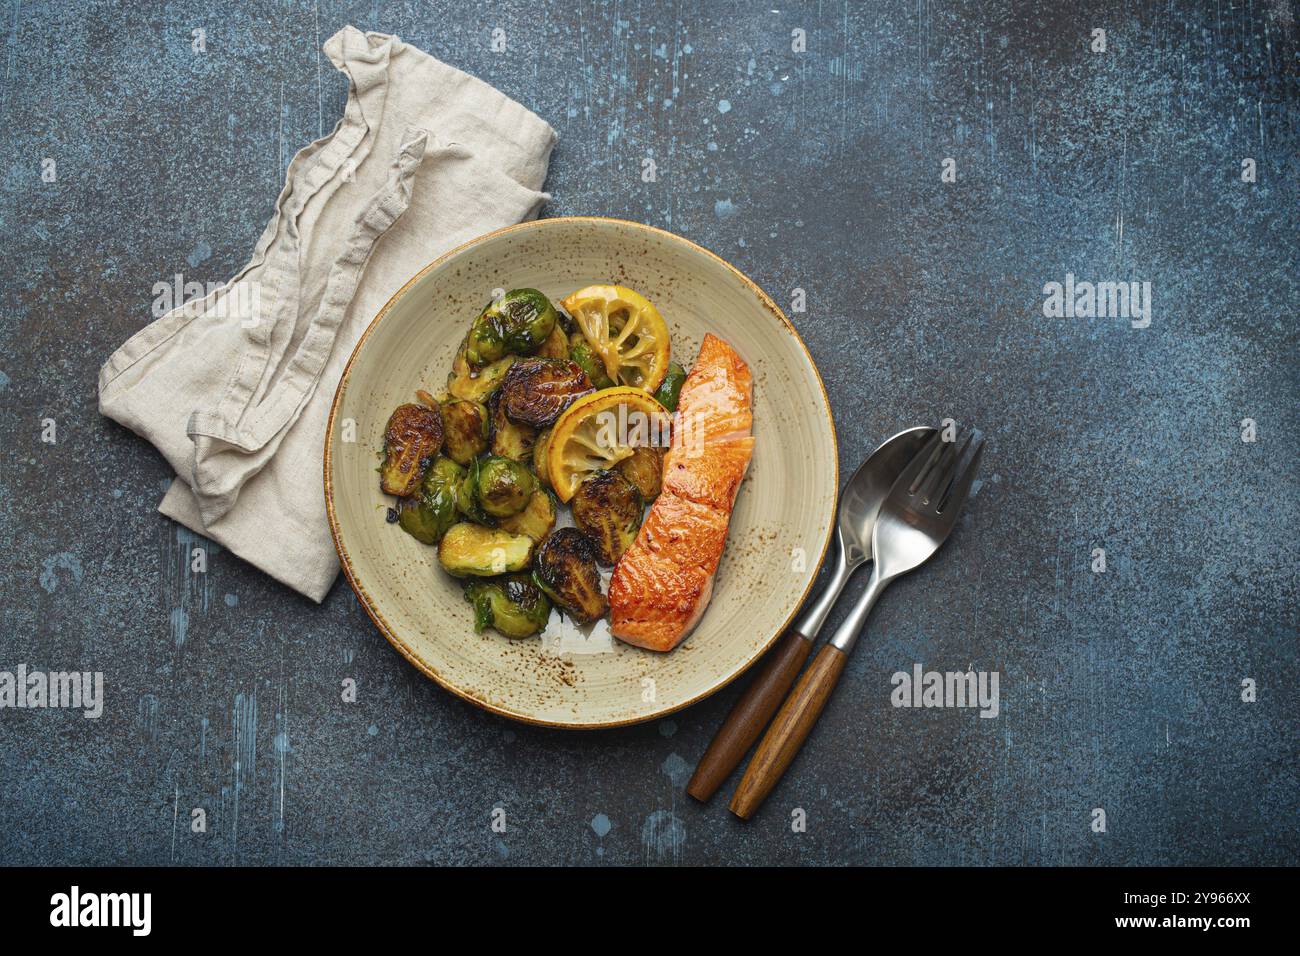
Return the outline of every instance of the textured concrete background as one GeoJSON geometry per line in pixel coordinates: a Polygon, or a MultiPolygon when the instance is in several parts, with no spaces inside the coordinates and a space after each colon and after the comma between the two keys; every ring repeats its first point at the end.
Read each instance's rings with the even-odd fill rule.
{"type": "Polygon", "coordinates": [[[250,3],[223,13],[209,4],[7,3],[0,103],[0,494],[0,668],[104,670],[108,705],[97,722],[66,711],[0,710],[0,861],[8,863],[878,863],[1083,864],[1296,862],[1298,825],[1297,496],[1297,29],[1291,0],[1183,4],[909,2],[799,5],[503,2],[489,15],[467,5],[250,3]],[[658,723],[611,733],[564,733],[519,726],[464,704],[420,676],[375,632],[342,580],[319,609],[212,546],[206,575],[187,571],[195,537],[154,512],[170,474],[151,447],[96,413],[98,365],[150,316],[153,283],[172,276],[221,282],[247,259],[295,151],[333,126],[346,90],[318,46],[346,23],[395,34],[503,88],[558,128],[547,214],[611,214],[670,228],[728,257],[785,305],[803,287],[808,311],[793,315],[825,377],[838,420],[844,474],[887,433],[946,415],[980,424],[991,436],[980,495],[950,548],[883,599],[811,744],[753,824],[686,799],[683,784],[738,687],[658,723]],[[1002,715],[891,709],[889,674],[912,666],[1000,670],[1002,715]],[[1066,276],[1152,282],[1155,313],[1148,329],[1117,319],[1044,319],[1042,286],[1066,276]],[[492,807],[507,808],[508,832],[490,830],[492,807]],[[192,808],[206,809],[208,832],[189,832],[192,808]],[[339,702],[345,677],[359,683],[357,704],[339,702]],[[642,158],[656,159],[658,182],[641,182],[642,158]],[[1094,547],[1106,548],[1107,573],[1089,570],[1094,547]],[[957,183],[940,182],[943,158],[956,159],[957,183]],[[57,421],[57,444],[40,442],[44,418],[57,421]],[[1107,52],[1090,51],[1092,29],[1107,30],[1107,52]],[[207,30],[207,53],[191,52],[193,29],[207,30]],[[1258,702],[1241,701],[1242,679],[1257,681],[1258,702]],[[1257,182],[1240,181],[1244,157],[1256,160],[1257,182]],[[1241,441],[1242,419],[1257,421],[1258,441],[1241,441]],[[1089,829],[1094,807],[1107,813],[1105,834],[1089,829]],[[793,809],[806,810],[807,832],[791,832],[793,809]],[[57,181],[41,180],[44,158],[57,160],[57,181]],[[791,51],[794,29],[806,30],[807,52],[791,51]],[[489,49],[495,27],[505,31],[506,52],[489,49]]]}

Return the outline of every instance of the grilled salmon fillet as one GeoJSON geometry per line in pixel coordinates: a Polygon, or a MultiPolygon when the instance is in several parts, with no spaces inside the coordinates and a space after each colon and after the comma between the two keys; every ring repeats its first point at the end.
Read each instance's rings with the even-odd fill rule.
{"type": "Polygon", "coordinates": [[[705,444],[702,453],[710,459],[706,463],[692,457],[691,450],[670,449],[663,459],[663,491],[707,505],[729,516],[751,457],[754,441],[752,436],[705,444]]]}
{"type": "Polygon", "coordinates": [[[612,633],[624,642],[665,653],[678,645],[695,627],[711,599],[714,578],[723,549],[732,508],[752,455],[752,375],[747,365],[727,342],[711,334],[705,337],[695,364],[682,387],[671,447],[665,456],[662,491],[653,504],[635,540],[615,567],[609,589],[612,633]]]}
{"type": "Polygon", "coordinates": [[[679,395],[678,420],[685,425],[684,438],[687,444],[702,437],[704,443],[725,441],[750,436],[752,428],[752,376],[749,368],[727,342],[709,333],[702,343],[698,357],[679,395]]]}

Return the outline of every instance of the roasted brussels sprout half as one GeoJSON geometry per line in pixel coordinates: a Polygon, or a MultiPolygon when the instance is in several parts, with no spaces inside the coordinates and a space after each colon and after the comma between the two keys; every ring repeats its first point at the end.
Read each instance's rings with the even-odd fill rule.
{"type": "Polygon", "coordinates": [[[567,527],[555,530],[542,543],[535,556],[533,579],[553,600],[579,624],[587,623],[604,615],[609,609],[608,601],[600,588],[600,577],[597,565],[598,554],[596,546],[592,540],[576,528],[567,527]]]}
{"type": "Polygon", "coordinates": [[[443,442],[443,425],[439,410],[422,404],[402,404],[393,412],[386,426],[384,438],[384,459],[381,469],[381,488],[385,493],[402,497],[409,496],[416,491],[428,466],[438,454],[443,442]]]}
{"type": "Polygon", "coordinates": [[[662,487],[662,473],[664,450],[657,447],[641,446],[633,449],[632,455],[624,459],[616,465],[614,470],[628,480],[640,493],[644,500],[651,501],[659,495],[662,487]]]}
{"type": "Polygon", "coordinates": [[[590,537],[596,546],[601,563],[607,565],[615,564],[634,540],[642,520],[644,505],[641,494],[634,485],[616,471],[600,470],[593,473],[582,481],[570,503],[575,524],[578,529],[590,537]]]}
{"type": "Polygon", "coordinates": [[[439,562],[445,571],[455,577],[483,577],[524,570],[528,567],[533,554],[534,542],[526,536],[465,522],[453,524],[444,535],[439,545],[439,562]]]}
{"type": "Polygon", "coordinates": [[[485,402],[500,387],[508,370],[516,360],[514,356],[507,356],[481,368],[471,368],[466,357],[466,346],[462,345],[453,361],[452,370],[448,376],[448,390],[454,397],[472,401],[485,402]]]}
{"type": "Polygon", "coordinates": [[[416,494],[403,499],[399,507],[398,524],[416,539],[426,544],[436,544],[457,520],[457,496],[466,471],[450,458],[439,456],[428,469],[416,494]]]}
{"type": "Polygon", "coordinates": [[[556,519],[556,505],[551,493],[539,487],[530,497],[524,509],[517,514],[500,520],[497,526],[512,533],[525,535],[539,542],[548,535],[554,527],[556,519]]]}
{"type": "Polygon", "coordinates": [[[493,454],[519,461],[527,461],[531,459],[534,445],[537,437],[537,430],[530,425],[512,422],[505,413],[504,404],[499,395],[492,413],[492,429],[491,450],[493,454]]]}
{"type": "Polygon", "coordinates": [[[461,399],[454,399],[442,405],[442,415],[445,449],[447,456],[462,466],[468,466],[473,459],[487,449],[489,436],[488,411],[480,402],[461,399]]]}
{"type": "Polygon", "coordinates": [[[524,464],[504,457],[492,455],[478,461],[475,496],[483,511],[493,518],[505,518],[517,514],[527,506],[530,497],[537,488],[536,479],[524,464]]]}
{"type": "Polygon", "coordinates": [[[546,627],[552,605],[546,595],[527,574],[513,574],[502,578],[468,581],[463,591],[474,610],[476,631],[480,632],[490,626],[508,638],[524,638],[534,635],[546,627]]]}
{"type": "Polygon", "coordinates": [[[535,354],[539,357],[561,359],[569,358],[569,349],[568,338],[560,322],[557,322],[553,328],[551,333],[542,344],[535,354]]]}
{"type": "Polygon", "coordinates": [[[492,319],[487,310],[493,307],[489,305],[472,323],[465,342],[465,355],[468,365],[475,369],[481,368],[504,357],[508,351],[500,329],[492,319]]]}
{"type": "Polygon", "coordinates": [[[497,360],[509,353],[528,355],[536,352],[551,335],[558,322],[558,314],[548,298],[536,289],[516,289],[506,293],[503,297],[488,304],[472,324],[466,342],[466,360],[471,367],[481,367],[497,360]]]}
{"type": "Polygon", "coordinates": [[[465,477],[459,488],[457,498],[457,507],[461,514],[471,521],[489,527],[496,527],[497,523],[496,519],[484,511],[477,497],[477,490],[480,473],[481,459],[475,459],[467,466],[465,477]]]}
{"type": "Polygon", "coordinates": [[[654,394],[654,398],[669,412],[675,411],[678,404],[681,389],[687,374],[681,365],[674,361],[669,363],[668,369],[662,382],[654,394]]]}
{"type": "Polygon", "coordinates": [[[611,387],[615,384],[609,377],[603,362],[581,332],[575,332],[569,339],[568,357],[584,371],[592,385],[597,390],[611,387]]]}
{"type": "Polygon", "coordinates": [[[548,428],[576,399],[593,391],[590,381],[580,367],[572,361],[540,358],[529,358],[515,363],[505,377],[500,398],[506,415],[513,421],[537,428],[548,428]]]}
{"type": "Polygon", "coordinates": [[[532,458],[534,470],[540,482],[548,487],[551,486],[547,465],[547,456],[551,435],[551,429],[546,429],[540,432],[534,445],[532,458]]]}

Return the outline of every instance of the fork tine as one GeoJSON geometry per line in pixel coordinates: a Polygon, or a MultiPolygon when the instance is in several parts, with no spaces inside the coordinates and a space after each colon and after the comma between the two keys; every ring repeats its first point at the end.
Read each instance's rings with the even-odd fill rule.
{"type": "Polygon", "coordinates": [[[985,445],[985,440],[981,436],[968,462],[959,475],[955,478],[951,489],[939,506],[938,511],[941,515],[956,517],[964,506],[974,479],[978,471],[980,462],[985,445]]]}
{"type": "Polygon", "coordinates": [[[959,447],[956,441],[945,442],[938,461],[925,477],[918,495],[921,504],[926,505],[933,504],[936,511],[939,502],[948,490],[957,472],[957,468],[971,435],[968,429],[963,442],[959,447]]]}
{"type": "Polygon", "coordinates": [[[909,462],[896,479],[889,497],[900,496],[905,499],[914,492],[921,478],[929,468],[941,443],[941,430],[936,430],[923,446],[909,462]]]}
{"type": "Polygon", "coordinates": [[[930,505],[937,513],[940,503],[947,498],[959,472],[960,466],[966,459],[967,452],[975,434],[974,430],[967,428],[959,445],[956,441],[948,444],[948,448],[956,450],[944,460],[944,468],[942,476],[923,498],[923,503],[930,505]]]}
{"type": "Polygon", "coordinates": [[[951,456],[952,442],[943,442],[933,463],[928,469],[925,474],[917,483],[917,487],[914,494],[918,502],[923,503],[929,501],[940,479],[944,477],[949,468],[949,460],[951,456]]]}

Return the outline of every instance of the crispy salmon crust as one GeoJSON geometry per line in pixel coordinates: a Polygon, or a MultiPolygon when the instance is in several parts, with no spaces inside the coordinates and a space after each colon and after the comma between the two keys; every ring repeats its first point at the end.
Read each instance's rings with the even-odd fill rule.
{"type": "Polygon", "coordinates": [[[646,549],[629,562],[626,557],[618,565],[610,582],[609,595],[613,633],[626,643],[661,652],[671,650],[697,623],[711,596],[713,577],[697,567],[683,566],[671,560],[658,557],[646,549]]]}
{"type": "Polygon", "coordinates": [[[725,341],[709,333],[702,343],[699,356],[682,387],[677,412],[688,443],[697,442],[707,443],[749,436],[752,429],[752,375],[748,367],[725,341]]]}
{"type": "Polygon", "coordinates": [[[729,515],[752,456],[754,437],[708,443],[698,451],[685,447],[671,449],[665,457],[663,475],[663,489],[696,502],[709,505],[729,515]]]}
{"type": "Polygon", "coordinates": [[[663,486],[635,540],[614,569],[609,591],[612,633],[623,641],[655,651],[670,651],[694,629],[708,604],[726,537],[731,511],[752,454],[752,373],[727,342],[707,334],[695,364],[682,387],[672,445],[664,459],[663,486]]]}
{"type": "Polygon", "coordinates": [[[720,559],[728,528],[728,515],[706,504],[701,504],[665,491],[655,503],[642,527],[643,546],[656,557],[684,568],[694,566],[710,576],[715,572],[720,559]]]}

